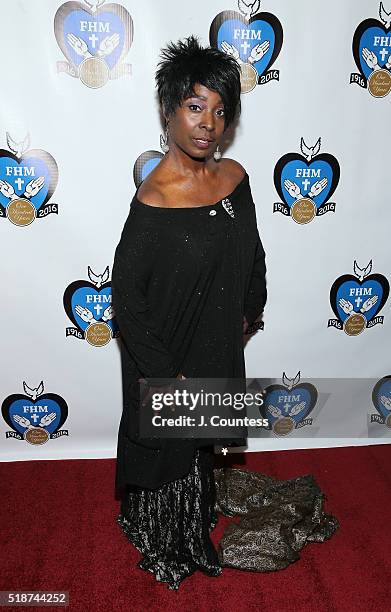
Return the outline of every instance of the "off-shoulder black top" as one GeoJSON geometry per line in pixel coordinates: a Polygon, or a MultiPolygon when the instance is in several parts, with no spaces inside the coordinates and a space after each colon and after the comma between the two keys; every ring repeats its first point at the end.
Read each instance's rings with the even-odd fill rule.
{"type": "Polygon", "coordinates": [[[155,488],[188,472],[194,451],[192,441],[156,440],[151,445],[138,438],[138,420],[139,388],[137,380],[141,377],[176,377],[180,371],[185,377],[208,378],[246,378],[243,343],[243,315],[252,324],[263,311],[267,295],[265,275],[265,254],[259,234],[255,209],[248,174],[246,173],[232,192],[214,204],[184,207],[156,207],[141,202],[135,193],[115,254],[112,276],[112,299],[122,340],[121,349],[124,407],[119,431],[117,462],[117,485],[121,487],[126,483],[155,488]]]}

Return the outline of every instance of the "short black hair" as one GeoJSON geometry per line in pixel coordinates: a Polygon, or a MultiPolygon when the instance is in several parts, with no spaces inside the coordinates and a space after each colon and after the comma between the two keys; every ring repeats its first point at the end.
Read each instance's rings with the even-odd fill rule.
{"type": "Polygon", "coordinates": [[[216,48],[208,47],[203,48],[196,37],[192,35],[181,41],[168,43],[167,48],[162,49],[155,77],[159,100],[164,114],[168,116],[174,113],[185,98],[195,96],[194,85],[198,83],[220,94],[224,107],[224,131],[232,123],[237,113],[239,115],[241,111],[241,105],[240,96],[241,92],[240,67],[237,60],[216,48]]]}

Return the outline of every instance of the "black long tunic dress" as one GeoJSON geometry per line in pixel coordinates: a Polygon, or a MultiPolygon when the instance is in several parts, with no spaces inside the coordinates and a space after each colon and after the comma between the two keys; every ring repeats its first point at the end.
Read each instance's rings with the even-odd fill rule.
{"type": "Polygon", "coordinates": [[[118,436],[117,471],[116,483],[119,488],[129,484],[153,489],[188,474],[198,443],[190,440],[138,440],[139,378],[175,378],[181,371],[186,378],[246,378],[243,345],[243,315],[250,324],[261,314],[266,300],[265,255],[257,227],[255,208],[247,172],[231,194],[214,204],[181,208],[153,207],[138,201],[136,191],[115,255],[112,277],[113,304],[122,338],[121,351],[124,406],[118,436]]]}
{"type": "Polygon", "coordinates": [[[169,589],[178,589],[182,580],[198,569],[210,576],[218,576],[224,566],[254,571],[269,571],[282,569],[299,558],[299,550],[308,542],[321,542],[329,538],[339,526],[336,518],[323,512],[324,495],[310,474],[283,482],[256,472],[234,469],[214,469],[213,440],[138,439],[139,378],[171,378],[181,372],[188,378],[245,378],[242,325],[244,314],[250,326],[262,312],[266,301],[265,254],[258,232],[255,209],[247,172],[231,194],[214,204],[183,208],[152,207],[139,201],[136,193],[116,251],[112,277],[113,303],[122,338],[123,411],[118,436],[116,485],[124,490],[118,522],[127,537],[143,555],[137,566],[154,574],[157,580],[168,583],[169,589]],[[242,522],[228,524],[217,553],[208,534],[217,523],[217,511],[232,517],[239,513],[242,522]]]}
{"type": "MultiPolygon", "coordinates": [[[[116,486],[124,490],[118,522],[129,539],[143,554],[138,567],[154,573],[157,580],[167,582],[170,589],[177,589],[184,578],[199,569],[212,577],[221,574],[221,564],[208,534],[218,521],[215,511],[216,492],[213,469],[213,440],[202,441],[170,439],[147,440],[138,438],[139,378],[171,378],[181,372],[188,378],[245,378],[243,343],[243,315],[251,325],[262,311],[266,300],[265,253],[258,233],[255,209],[247,172],[231,194],[214,204],[182,208],[153,207],[138,201],[136,192],[116,251],[112,275],[113,303],[122,339],[121,352],[123,391],[123,410],[118,436],[116,486]]],[[[246,440],[237,440],[236,444],[244,444],[246,440]]]]}

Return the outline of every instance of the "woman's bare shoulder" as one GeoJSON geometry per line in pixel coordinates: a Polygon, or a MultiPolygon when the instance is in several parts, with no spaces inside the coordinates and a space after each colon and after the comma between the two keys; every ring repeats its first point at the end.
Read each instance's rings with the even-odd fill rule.
{"type": "MultiPolygon", "coordinates": [[[[173,191],[175,183],[172,179],[172,175],[162,170],[157,166],[144,180],[140,185],[138,190],[137,197],[141,202],[151,206],[160,207],[168,206],[173,197],[178,198],[177,190],[173,191]]],[[[224,158],[219,161],[219,169],[215,176],[219,184],[225,186],[225,192],[231,192],[241,181],[246,173],[245,168],[238,162],[229,158],[224,158]]],[[[197,188],[194,198],[195,200],[199,192],[197,188]]]]}
{"type": "Polygon", "coordinates": [[[142,202],[151,206],[165,206],[164,194],[163,196],[165,182],[163,177],[156,167],[155,169],[150,172],[139,186],[137,194],[137,198],[142,202]]]}
{"type": "Polygon", "coordinates": [[[240,163],[235,160],[228,158],[222,158],[219,163],[221,166],[221,170],[225,176],[229,177],[230,181],[232,182],[234,186],[240,182],[246,174],[246,170],[240,163]]]}

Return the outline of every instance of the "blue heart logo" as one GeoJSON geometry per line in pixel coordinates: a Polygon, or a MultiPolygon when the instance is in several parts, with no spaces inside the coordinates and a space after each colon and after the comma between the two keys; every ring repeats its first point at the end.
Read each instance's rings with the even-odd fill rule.
{"type": "Polygon", "coordinates": [[[111,71],[125,56],[129,51],[133,38],[133,21],[126,9],[120,5],[112,3],[99,8],[93,12],[79,3],[71,1],[60,6],[55,16],[54,24],[56,39],[63,53],[71,64],[78,67],[87,56],[103,57],[111,71]]]}
{"type": "Polygon", "coordinates": [[[367,19],[358,26],[354,35],[352,45],[355,62],[361,74],[367,79],[371,76],[373,69],[367,63],[364,58],[363,49],[367,49],[368,51],[376,56],[378,65],[382,69],[390,58],[391,46],[391,28],[386,28],[379,20],[373,19],[367,19]]]}
{"type": "Polygon", "coordinates": [[[149,150],[142,153],[136,160],[133,169],[133,176],[136,187],[138,187],[141,183],[155,167],[159,164],[161,160],[164,156],[160,151],[149,150]]]}
{"type": "Polygon", "coordinates": [[[252,64],[258,74],[258,79],[272,66],[279,54],[282,46],[283,38],[283,33],[281,24],[277,18],[270,13],[264,12],[258,13],[252,16],[247,23],[239,12],[231,11],[224,11],[216,16],[213,21],[210,28],[210,44],[215,47],[224,51],[224,46],[222,43],[227,42],[235,48],[242,62],[247,62],[253,49],[258,45],[266,44],[267,50],[260,59],[252,64]]]}
{"type": "Polygon", "coordinates": [[[94,284],[81,280],[72,283],[68,286],[64,294],[64,307],[70,319],[80,330],[85,331],[90,324],[80,316],[80,307],[85,311],[89,311],[92,315],[95,321],[104,321],[111,329],[113,333],[118,330],[118,326],[115,317],[105,320],[112,303],[111,284],[106,282],[98,289],[94,284]]]}
{"type": "Polygon", "coordinates": [[[377,411],[383,418],[383,423],[385,422],[389,423],[391,416],[391,376],[385,376],[377,382],[373,390],[372,395],[372,401],[377,411]]]}
{"type": "Polygon", "coordinates": [[[330,300],[331,306],[336,316],[342,323],[353,313],[362,312],[368,322],[377,315],[383,307],[388,297],[389,291],[389,284],[386,278],[380,274],[373,274],[366,277],[363,281],[359,281],[355,276],[349,274],[339,277],[333,284],[330,291],[330,300]],[[353,310],[347,313],[342,306],[348,304],[353,305],[353,310]]]}
{"type": "Polygon", "coordinates": [[[27,198],[38,211],[51,197],[56,187],[58,179],[58,170],[57,165],[54,159],[48,152],[41,150],[31,150],[26,152],[19,158],[9,151],[0,149],[0,178],[2,185],[7,184],[7,189],[3,193],[0,189],[0,205],[5,209],[10,201],[8,194],[13,192],[15,196],[27,198]],[[34,183],[39,189],[34,188],[34,183]],[[41,181],[38,186],[38,181],[41,181]]]}
{"type": "Polygon", "coordinates": [[[218,47],[221,48],[221,42],[228,40],[232,40],[235,47],[239,52],[240,59],[245,63],[252,52],[251,51],[256,45],[265,41],[269,41],[269,47],[263,58],[253,64],[259,75],[263,75],[270,63],[275,45],[275,34],[273,29],[270,24],[263,20],[258,19],[246,25],[246,35],[250,33],[249,39],[241,37],[240,33],[243,29],[243,21],[236,19],[229,19],[223,23],[218,32],[217,43],[218,47]]]}
{"type": "Polygon", "coordinates": [[[288,186],[294,184],[300,189],[301,197],[311,197],[317,209],[324,205],[330,198],[334,192],[338,184],[340,175],[340,167],[336,158],[328,153],[322,154],[316,156],[309,162],[302,155],[295,153],[289,153],[280,158],[276,165],[274,172],[274,182],[277,192],[290,209],[297,200],[288,192],[288,186]],[[319,181],[325,181],[325,186],[318,195],[312,195],[311,190],[319,181]]]}
{"type": "Polygon", "coordinates": [[[68,414],[68,407],[64,399],[59,395],[52,393],[45,393],[33,401],[31,397],[21,394],[13,394],[9,396],[3,401],[2,408],[2,416],[11,429],[23,435],[29,427],[41,427],[51,434],[55,433],[63,425],[67,418],[68,414]]]}
{"type": "Polygon", "coordinates": [[[315,387],[309,383],[301,383],[289,390],[285,386],[277,384],[266,387],[266,395],[263,403],[259,408],[262,417],[268,419],[270,428],[281,418],[288,417],[293,420],[296,428],[299,423],[307,418],[316,405],[318,393],[315,387]]]}

